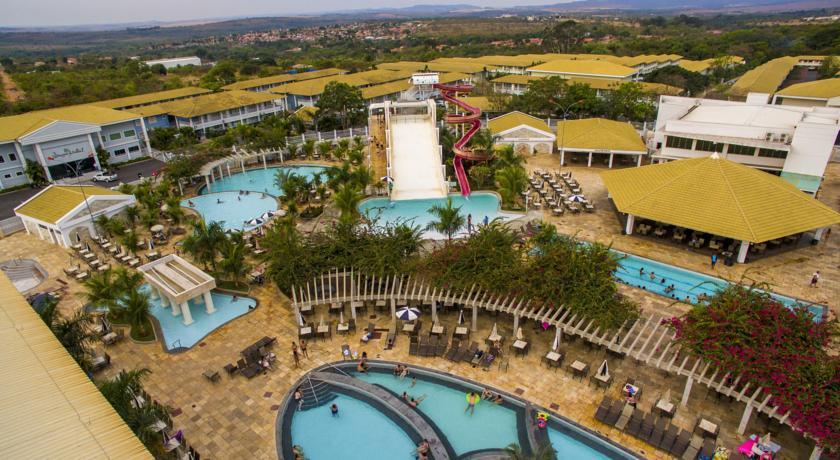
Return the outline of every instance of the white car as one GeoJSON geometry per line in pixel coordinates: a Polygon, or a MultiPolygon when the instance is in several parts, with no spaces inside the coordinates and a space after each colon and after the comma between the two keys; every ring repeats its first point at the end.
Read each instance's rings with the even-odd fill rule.
{"type": "Polygon", "coordinates": [[[93,177],[91,181],[98,182],[113,182],[118,179],[118,175],[110,173],[106,171],[103,171],[93,177]]]}

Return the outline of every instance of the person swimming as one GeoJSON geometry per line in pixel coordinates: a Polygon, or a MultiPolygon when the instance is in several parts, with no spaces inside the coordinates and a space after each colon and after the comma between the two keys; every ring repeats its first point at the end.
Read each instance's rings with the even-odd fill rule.
{"type": "Polygon", "coordinates": [[[336,404],[332,404],[330,408],[332,416],[335,417],[336,417],[340,414],[337,413],[339,412],[338,407],[336,404]]]}
{"type": "Polygon", "coordinates": [[[468,405],[464,412],[470,411],[470,415],[473,415],[474,413],[475,404],[480,400],[479,395],[474,392],[469,392],[467,395],[467,399],[468,405]]]}

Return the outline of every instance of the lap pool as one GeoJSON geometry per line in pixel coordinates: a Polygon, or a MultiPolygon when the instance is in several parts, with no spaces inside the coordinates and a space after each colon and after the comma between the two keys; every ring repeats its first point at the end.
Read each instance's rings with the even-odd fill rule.
{"type": "MultiPolygon", "coordinates": [[[[407,223],[421,228],[424,232],[424,237],[432,239],[444,239],[445,235],[432,231],[425,231],[426,226],[436,218],[427,210],[435,205],[445,206],[446,198],[392,201],[387,198],[373,198],[362,201],[359,205],[359,210],[362,215],[374,220],[378,220],[380,224],[386,224],[407,223]]],[[[453,207],[461,207],[460,214],[466,219],[468,215],[472,215],[472,222],[475,227],[481,224],[486,216],[489,221],[499,218],[503,220],[511,220],[522,216],[521,214],[507,213],[500,210],[500,202],[498,196],[492,193],[482,192],[474,192],[467,198],[457,194],[448,195],[452,198],[453,207]]],[[[462,228],[458,235],[466,235],[467,228],[462,228]]]]}
{"type": "Polygon", "coordinates": [[[278,207],[276,199],[269,194],[259,193],[240,194],[239,192],[221,192],[197,196],[181,202],[182,207],[191,209],[199,213],[206,222],[219,222],[226,231],[240,231],[253,229],[262,224],[252,224],[248,222],[268,212],[276,211],[278,207]]]}
{"type": "Polygon", "coordinates": [[[215,193],[220,192],[237,192],[241,190],[245,190],[253,192],[263,192],[278,197],[283,195],[282,191],[275,185],[274,179],[278,171],[283,170],[287,170],[304,177],[310,181],[315,174],[325,172],[327,168],[320,166],[313,166],[302,165],[298,166],[285,166],[262,169],[254,169],[243,172],[236,173],[224,178],[218,179],[210,184],[209,191],[206,186],[201,189],[199,194],[215,193]]]}

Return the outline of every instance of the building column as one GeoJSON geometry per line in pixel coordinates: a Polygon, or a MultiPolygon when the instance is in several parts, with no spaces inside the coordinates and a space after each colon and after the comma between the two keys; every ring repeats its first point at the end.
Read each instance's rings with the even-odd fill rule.
{"type": "Polygon", "coordinates": [[[628,236],[633,234],[634,225],[635,221],[635,216],[631,214],[628,214],[627,217],[625,232],[628,236]]]}
{"type": "Polygon", "coordinates": [[[391,316],[392,318],[396,318],[396,299],[392,298],[390,304],[391,302],[391,316]]]}
{"type": "Polygon", "coordinates": [[[228,162],[226,163],[225,164],[227,170],[228,176],[229,177],[231,177],[230,167],[230,163],[228,162]]]}
{"type": "MultiPolygon", "coordinates": [[[[35,150],[38,158],[40,162],[43,167],[48,182],[53,182],[49,168],[47,165],[45,157],[40,147],[40,144],[36,143],[35,145],[35,150]]],[[[24,163],[25,166],[25,160],[24,163]]]]}
{"type": "Polygon", "coordinates": [[[611,169],[612,169],[613,165],[614,155],[614,153],[610,153],[609,156],[609,161],[608,168],[611,169]]]}
{"type": "Polygon", "coordinates": [[[561,167],[564,165],[565,161],[565,150],[561,148],[560,153],[560,163],[561,167]]]}
{"type": "Polygon", "coordinates": [[[210,193],[212,192],[210,182],[209,176],[207,175],[204,176],[208,193],[210,193]]]}
{"type": "Polygon", "coordinates": [[[160,301],[162,308],[166,308],[170,306],[170,302],[168,297],[162,294],[160,294],[160,301]]]}
{"type": "Polygon", "coordinates": [[[681,400],[680,405],[684,407],[687,405],[688,400],[693,384],[693,377],[688,375],[682,396],[681,400]]]}
{"type": "Polygon", "coordinates": [[[145,142],[147,153],[147,155],[151,155],[151,149],[149,137],[147,129],[143,118],[141,117],[140,119],[142,131],[143,131],[143,137],[145,142]]]}
{"type": "Polygon", "coordinates": [[[194,322],[191,315],[190,308],[187,301],[186,301],[181,304],[181,308],[183,315],[183,323],[186,327],[194,322]]]}
{"type": "Polygon", "coordinates": [[[637,158],[637,167],[640,167],[642,162],[643,155],[638,155],[637,158]]]}
{"type": "Polygon", "coordinates": [[[520,319],[518,314],[514,314],[513,317],[513,332],[514,338],[516,334],[519,326],[519,319],[520,319]]]}
{"type": "Polygon", "coordinates": [[[740,263],[745,263],[748,253],[750,243],[749,242],[744,240],[745,241],[741,241],[741,242],[737,257],[737,262],[740,263]]]}
{"type": "Polygon", "coordinates": [[[472,318],[471,331],[476,333],[477,329],[478,309],[478,306],[474,304],[472,307],[472,318]]]}
{"type": "Polygon", "coordinates": [[[752,403],[748,401],[745,408],[738,426],[737,430],[738,434],[743,435],[745,432],[752,413],[753,408],[752,403]]]}
{"type": "Polygon", "coordinates": [[[824,227],[817,229],[814,234],[813,241],[817,242],[821,241],[825,233],[827,227],[824,227]]]}
{"type": "MultiPolygon", "coordinates": [[[[263,162],[264,170],[267,169],[267,165],[266,154],[263,154],[262,157],[263,162]]],[[[280,153],[281,157],[282,155],[282,150],[280,153]]]]}
{"type": "Polygon", "coordinates": [[[591,167],[592,160],[593,156],[593,153],[591,152],[589,152],[588,156],[588,160],[587,167],[591,167]]]}
{"type": "Polygon", "coordinates": [[[159,292],[157,288],[153,286],[152,285],[150,295],[151,299],[156,300],[160,298],[161,297],[159,292]]]}
{"type": "Polygon", "coordinates": [[[215,312],[214,304],[212,298],[211,293],[210,291],[206,291],[203,295],[206,311],[209,315],[215,312]]]}

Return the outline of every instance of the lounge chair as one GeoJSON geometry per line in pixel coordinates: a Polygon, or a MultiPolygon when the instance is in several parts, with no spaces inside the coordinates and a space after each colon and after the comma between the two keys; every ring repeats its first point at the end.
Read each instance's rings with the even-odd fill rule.
{"type": "Polygon", "coordinates": [[[669,449],[669,453],[676,457],[680,457],[684,453],[688,446],[691,438],[691,434],[685,430],[681,430],[673,444],[669,449]]]}
{"type": "Polygon", "coordinates": [[[603,423],[606,423],[606,417],[609,410],[612,405],[613,400],[610,398],[605,396],[595,413],[595,419],[603,423]]]}
{"type": "Polygon", "coordinates": [[[654,446],[658,446],[662,441],[664,437],[665,431],[665,426],[664,417],[659,417],[655,425],[649,438],[648,443],[654,446]]]}
{"type": "Polygon", "coordinates": [[[486,353],[485,353],[481,360],[481,367],[486,370],[490,367],[498,356],[497,354],[491,351],[486,353]]]}
{"type": "Polygon", "coordinates": [[[641,429],[641,427],[645,414],[644,412],[637,410],[633,412],[633,413],[625,429],[626,432],[632,436],[636,437],[641,429]]]}
{"type": "Polygon", "coordinates": [[[624,430],[630,419],[634,411],[634,407],[629,404],[625,404],[622,410],[618,420],[614,426],[620,430],[624,430]]]}
{"type": "Polygon", "coordinates": [[[711,458],[713,456],[716,449],[716,443],[713,439],[707,438],[704,441],[699,455],[707,458],[711,458]]]}
{"type": "Polygon", "coordinates": [[[693,435],[686,450],[685,451],[682,456],[682,460],[696,460],[703,445],[703,438],[698,435],[693,435]]]}
{"type": "Polygon", "coordinates": [[[473,357],[478,350],[478,343],[474,340],[470,345],[466,352],[461,354],[460,359],[463,362],[468,362],[472,361],[473,357]]]}
{"type": "Polygon", "coordinates": [[[438,342],[438,343],[435,347],[434,355],[435,357],[439,357],[444,355],[447,349],[447,343],[443,340],[442,340],[438,342]]]}
{"type": "Polygon", "coordinates": [[[352,357],[350,348],[348,344],[342,344],[341,349],[342,356],[342,360],[345,360],[353,358],[352,357]]]}
{"type": "Polygon", "coordinates": [[[659,448],[667,452],[673,445],[677,437],[679,430],[675,425],[671,424],[668,428],[664,435],[662,439],[658,444],[659,448]]]}
{"type": "Polygon", "coordinates": [[[409,354],[415,356],[419,354],[419,343],[417,342],[411,342],[409,346],[409,354]]]}
{"type": "Polygon", "coordinates": [[[623,401],[616,400],[612,404],[606,417],[605,423],[613,427],[617,422],[621,414],[623,408],[625,404],[623,401]]]}
{"type": "Polygon", "coordinates": [[[655,422],[655,416],[651,413],[647,413],[642,423],[641,429],[637,435],[637,438],[647,442],[650,438],[650,436],[653,430],[655,422]]]}
{"type": "Polygon", "coordinates": [[[426,343],[421,343],[419,346],[419,355],[423,357],[430,357],[433,349],[430,343],[424,342],[426,343]]]}
{"type": "Polygon", "coordinates": [[[448,350],[444,355],[447,360],[452,361],[456,361],[456,357],[459,351],[459,347],[460,343],[457,339],[453,339],[453,340],[448,350]]]}

